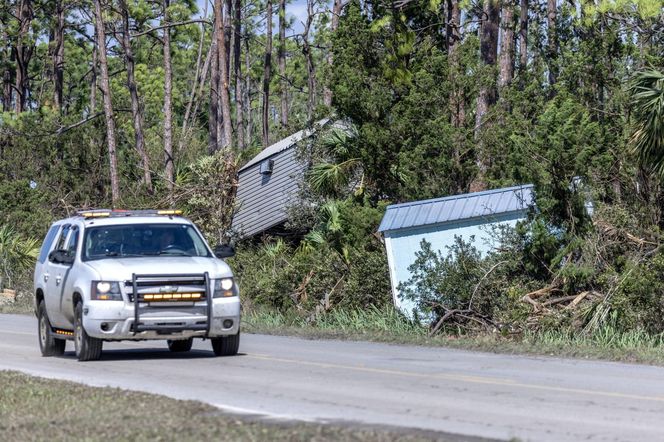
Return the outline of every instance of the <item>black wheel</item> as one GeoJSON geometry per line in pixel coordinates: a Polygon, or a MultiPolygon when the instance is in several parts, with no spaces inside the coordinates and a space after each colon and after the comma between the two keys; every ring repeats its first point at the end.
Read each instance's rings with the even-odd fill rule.
{"type": "Polygon", "coordinates": [[[66,341],[61,339],[54,338],[51,333],[51,325],[46,312],[45,302],[42,300],[38,307],[38,329],[40,349],[43,356],[58,356],[63,354],[65,350],[66,341]]]}
{"type": "Polygon", "coordinates": [[[78,302],[75,308],[75,323],[74,332],[75,352],[79,361],[83,361],[98,360],[101,355],[103,341],[92,337],[88,336],[83,326],[83,322],[82,318],[83,312],[82,303],[78,302]]]}
{"type": "Polygon", "coordinates": [[[191,350],[193,342],[193,338],[190,338],[182,340],[167,340],[168,347],[171,352],[186,352],[191,350]]]}
{"type": "Polygon", "coordinates": [[[212,347],[215,355],[218,356],[232,356],[237,354],[239,349],[240,337],[240,333],[238,330],[238,333],[234,335],[219,337],[215,338],[211,338],[212,347]]]}

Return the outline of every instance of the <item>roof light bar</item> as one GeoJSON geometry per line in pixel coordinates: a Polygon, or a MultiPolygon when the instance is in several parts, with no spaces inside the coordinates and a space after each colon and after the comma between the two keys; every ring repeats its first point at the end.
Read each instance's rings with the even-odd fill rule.
{"type": "Polygon", "coordinates": [[[183,211],[176,209],[154,210],[127,210],[115,209],[111,210],[107,209],[97,209],[93,210],[86,210],[78,211],[77,215],[86,218],[115,217],[144,216],[177,216],[182,215],[183,211]]]}

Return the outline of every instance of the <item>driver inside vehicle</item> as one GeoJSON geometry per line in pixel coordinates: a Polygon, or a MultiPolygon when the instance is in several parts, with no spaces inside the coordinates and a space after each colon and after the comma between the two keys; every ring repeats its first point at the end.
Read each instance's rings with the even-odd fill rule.
{"type": "Polygon", "coordinates": [[[174,233],[172,229],[163,229],[163,231],[159,237],[159,251],[163,251],[170,247],[171,248],[177,247],[175,243],[175,237],[174,233]]]}

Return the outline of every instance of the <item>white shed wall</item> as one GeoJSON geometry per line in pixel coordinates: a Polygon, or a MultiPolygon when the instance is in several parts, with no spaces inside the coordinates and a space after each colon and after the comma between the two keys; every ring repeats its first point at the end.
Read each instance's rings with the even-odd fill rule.
{"type": "Polygon", "coordinates": [[[431,244],[433,249],[447,254],[447,247],[454,244],[455,236],[461,236],[466,242],[474,235],[473,244],[481,254],[485,254],[495,247],[491,234],[493,228],[499,225],[515,226],[518,221],[526,217],[526,211],[520,211],[484,218],[478,218],[400,230],[386,231],[384,235],[394,303],[397,308],[411,318],[415,305],[410,301],[400,299],[398,289],[399,284],[410,280],[411,274],[408,269],[415,261],[417,252],[421,250],[421,241],[425,240],[431,244]]]}

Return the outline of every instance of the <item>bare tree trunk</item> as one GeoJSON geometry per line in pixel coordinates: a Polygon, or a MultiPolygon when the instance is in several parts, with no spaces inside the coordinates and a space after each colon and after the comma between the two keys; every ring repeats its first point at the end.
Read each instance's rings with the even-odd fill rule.
{"type": "MultiPolygon", "coordinates": [[[[172,137],[172,72],[170,38],[170,27],[163,28],[163,50],[164,72],[164,147],[165,169],[167,185],[169,190],[172,190],[174,185],[174,167],[172,137]]],[[[169,24],[168,8],[170,4],[170,0],[163,0],[163,20],[164,24],[169,24]]]]}
{"type": "Polygon", "coordinates": [[[245,94],[244,99],[246,120],[247,118],[245,139],[248,146],[252,144],[253,128],[252,112],[251,91],[251,57],[249,43],[249,38],[245,38],[245,43],[245,94]]]}
{"type": "Polygon", "coordinates": [[[281,125],[283,129],[288,126],[288,82],[286,76],[286,41],[285,37],[286,27],[286,0],[279,0],[279,36],[278,59],[278,64],[279,70],[281,91],[280,92],[281,118],[281,125]]]}
{"type": "Polygon", "coordinates": [[[219,60],[216,33],[217,26],[215,23],[215,29],[213,37],[211,41],[211,67],[210,94],[208,116],[208,131],[209,135],[208,142],[208,153],[212,154],[219,149],[218,138],[218,125],[219,113],[218,109],[219,99],[218,89],[220,77],[219,68],[219,60]]]}
{"type": "Polygon", "coordinates": [[[135,78],[135,63],[132,45],[130,39],[129,16],[129,12],[126,0],[119,0],[120,11],[122,18],[122,37],[120,41],[124,52],[125,64],[127,75],[127,86],[130,93],[133,126],[134,130],[136,149],[140,157],[143,171],[143,182],[150,194],[153,191],[149,163],[149,159],[145,148],[142,111],[138,94],[135,78]]]}
{"type": "Polygon", "coordinates": [[[215,23],[217,23],[217,51],[219,58],[218,64],[220,71],[220,77],[218,91],[220,96],[221,116],[223,124],[222,128],[223,132],[221,149],[230,147],[232,139],[232,125],[230,107],[228,76],[228,63],[226,46],[226,34],[223,10],[223,4],[221,0],[215,0],[215,23]]]}
{"type": "Polygon", "coordinates": [[[474,135],[476,142],[476,163],[478,170],[478,175],[471,184],[470,191],[482,190],[486,188],[485,179],[488,171],[490,158],[484,150],[484,146],[481,140],[481,136],[485,123],[484,119],[489,107],[495,103],[496,99],[495,77],[494,69],[496,65],[500,18],[498,0],[484,0],[482,19],[482,24],[480,30],[480,56],[484,73],[480,86],[477,102],[474,135]]]}
{"type": "MultiPolygon", "coordinates": [[[[483,65],[491,67],[496,65],[497,54],[498,32],[500,18],[499,15],[498,0],[485,0],[483,5],[482,22],[480,32],[480,57],[483,65]]],[[[482,126],[484,116],[488,110],[490,105],[495,104],[496,96],[495,88],[493,85],[493,79],[486,77],[482,83],[477,101],[475,132],[475,138],[478,139],[482,126]]]]}
{"type": "Polygon", "coordinates": [[[11,86],[12,73],[10,60],[12,56],[12,50],[9,44],[9,38],[6,27],[3,27],[1,37],[3,42],[7,42],[7,51],[5,55],[7,57],[7,61],[5,64],[5,68],[3,72],[3,111],[8,112],[11,110],[13,93],[12,84],[11,86]]]}
{"type": "Polygon", "coordinates": [[[64,40],[65,18],[65,9],[63,4],[63,0],[56,0],[56,23],[54,32],[53,63],[54,98],[54,103],[57,110],[61,113],[63,112],[64,62],[64,40]]]}
{"type": "Polygon", "coordinates": [[[313,0],[307,0],[307,18],[302,35],[302,43],[303,41],[302,51],[306,61],[307,65],[308,94],[307,111],[307,118],[310,123],[313,118],[315,106],[316,89],[315,76],[315,67],[312,54],[311,47],[309,40],[309,35],[314,16],[313,5],[313,0]]]}
{"type": "MultiPolygon", "coordinates": [[[[333,35],[336,31],[339,23],[339,17],[341,13],[343,6],[342,0],[334,0],[332,11],[331,22],[330,28],[333,35]]],[[[327,84],[326,84],[324,89],[323,98],[325,106],[330,107],[332,106],[332,102],[333,96],[332,92],[327,84]]],[[[330,70],[332,69],[334,64],[332,51],[328,49],[327,63],[330,70]]]]}
{"type": "Polygon", "coordinates": [[[460,9],[459,0],[447,0],[448,9],[447,40],[450,80],[451,89],[449,98],[452,124],[456,129],[465,126],[465,100],[463,88],[459,80],[462,74],[459,64],[459,57],[458,53],[461,40],[460,9]]]}
{"type": "MultiPolygon", "coordinates": [[[[94,44],[92,52],[91,74],[90,85],[90,105],[89,114],[91,115],[95,113],[96,107],[97,101],[96,103],[97,83],[97,77],[98,55],[98,49],[96,44],[94,44]]],[[[97,32],[95,27],[94,31],[96,36],[97,32]]]]}
{"type": "MultiPolygon", "coordinates": [[[[192,120],[187,125],[181,138],[181,142],[184,142],[187,138],[196,117],[200,103],[204,93],[205,84],[209,73],[212,60],[214,47],[211,45],[209,49],[203,66],[195,101],[194,102],[193,108],[187,120],[192,120]]],[[[180,145],[180,149],[184,149],[184,145],[180,145]]],[[[211,39],[215,38],[214,33],[211,39]]]]}
{"type": "Polygon", "coordinates": [[[25,109],[30,88],[30,84],[28,70],[29,65],[34,49],[34,44],[30,44],[26,41],[30,30],[33,17],[33,12],[31,0],[20,0],[17,4],[17,16],[19,19],[19,26],[15,48],[16,72],[16,77],[15,88],[17,92],[15,107],[17,113],[23,112],[25,109]]]}
{"type": "Polygon", "coordinates": [[[117,169],[115,129],[110,87],[105,41],[105,34],[101,3],[101,0],[94,0],[96,29],[97,33],[97,45],[99,49],[99,60],[101,76],[101,90],[102,90],[107,133],[107,141],[109,157],[109,164],[111,185],[112,203],[115,208],[120,199],[119,180],[117,169]]]}
{"type": "Polygon", "coordinates": [[[242,0],[235,0],[234,11],[234,48],[233,52],[234,64],[234,76],[236,111],[236,121],[237,127],[236,132],[237,144],[240,149],[246,148],[244,133],[244,101],[242,85],[242,70],[241,45],[242,5],[242,0]]]}
{"type": "Polygon", "coordinates": [[[225,0],[224,25],[225,50],[226,70],[226,82],[229,86],[229,89],[231,83],[230,78],[232,70],[231,67],[231,58],[232,38],[233,34],[232,29],[232,10],[233,0],[225,0]]]}
{"type": "Polygon", "coordinates": [[[557,7],[557,0],[547,0],[547,34],[548,46],[547,55],[549,71],[548,78],[549,76],[549,84],[554,85],[557,79],[558,70],[557,69],[557,59],[558,47],[556,27],[557,7]]]}
{"type": "Polygon", "coordinates": [[[519,35],[519,52],[520,50],[519,68],[520,72],[524,72],[527,66],[528,58],[528,11],[528,0],[520,0],[520,12],[519,35]]]}
{"type": "Polygon", "coordinates": [[[510,85],[513,79],[514,69],[514,54],[515,50],[514,27],[514,6],[511,0],[503,0],[502,6],[501,33],[501,48],[499,62],[499,72],[498,85],[499,91],[510,85]]]}
{"type": "MultiPolygon", "coordinates": [[[[210,53],[209,51],[204,63],[203,71],[201,71],[202,50],[206,32],[205,29],[205,24],[201,23],[201,34],[198,47],[195,71],[195,75],[190,94],[190,98],[187,103],[182,126],[181,133],[178,145],[178,151],[180,152],[184,149],[185,143],[188,139],[189,127],[189,120],[194,102],[198,103],[197,99],[203,94],[201,89],[201,94],[197,94],[199,87],[199,79],[206,76],[209,67],[210,53]]],[[[203,17],[207,18],[208,2],[205,2],[203,17]]]]}
{"type": "Polygon", "coordinates": [[[266,13],[266,37],[265,56],[264,67],[263,86],[262,109],[262,137],[263,147],[265,148],[269,146],[269,98],[270,88],[271,70],[272,48],[272,0],[267,0],[266,13]]]}

